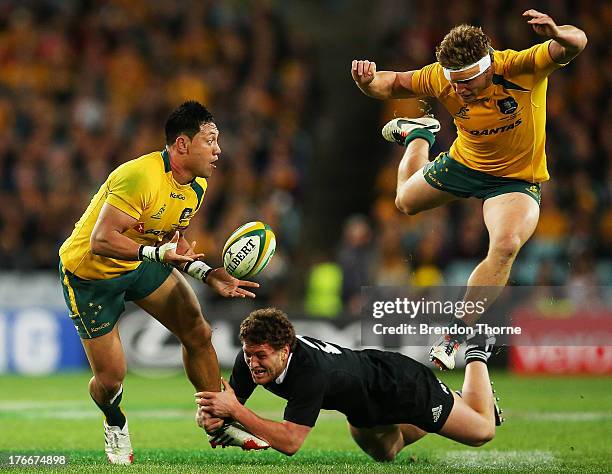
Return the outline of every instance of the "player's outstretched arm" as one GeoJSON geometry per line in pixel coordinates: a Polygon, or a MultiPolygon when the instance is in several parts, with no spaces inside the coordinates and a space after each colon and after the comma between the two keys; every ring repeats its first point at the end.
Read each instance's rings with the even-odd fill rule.
{"type": "Polygon", "coordinates": [[[222,379],[225,392],[196,392],[196,402],[210,417],[224,418],[231,417],[240,423],[251,433],[265,440],[275,449],[287,455],[293,455],[299,450],[311,429],[310,427],[286,421],[279,422],[263,419],[238,401],[229,383],[222,379]]]}
{"type": "Polygon", "coordinates": [[[357,86],[363,93],[370,97],[379,99],[410,98],[419,97],[412,91],[412,76],[414,71],[401,72],[387,71],[376,71],[376,63],[368,60],[352,60],[351,75],[357,86]]]}
{"type": "Polygon", "coordinates": [[[157,248],[153,247],[147,247],[147,251],[155,251],[153,256],[148,253],[143,257],[142,250],[143,246],[122,234],[136,225],[137,220],[124,212],[105,202],[102,208],[92,232],[90,239],[91,250],[94,254],[122,260],[135,261],[145,258],[171,264],[177,264],[194,261],[193,257],[177,254],[176,249],[179,238],[179,232],[177,231],[171,241],[157,248]]]}
{"type": "Polygon", "coordinates": [[[554,40],[550,43],[549,50],[552,59],[559,64],[565,64],[569,62],[579,54],[585,47],[587,43],[587,38],[585,32],[576,27],[571,25],[566,25],[558,26],[551,17],[546,14],[533,9],[524,12],[523,16],[529,18],[528,22],[533,28],[538,35],[554,40]]]}

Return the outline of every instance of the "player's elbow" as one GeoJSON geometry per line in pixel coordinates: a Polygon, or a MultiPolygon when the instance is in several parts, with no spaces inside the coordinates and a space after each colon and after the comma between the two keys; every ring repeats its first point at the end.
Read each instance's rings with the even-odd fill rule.
{"type": "Polygon", "coordinates": [[[588,42],[588,38],[585,32],[581,30],[580,31],[581,35],[580,42],[580,51],[584,50],[588,42]]]}
{"type": "Polygon", "coordinates": [[[94,229],[90,237],[90,248],[92,253],[96,255],[104,255],[104,252],[108,245],[108,239],[104,233],[99,230],[94,229]]]}
{"type": "Polygon", "coordinates": [[[90,248],[92,253],[96,255],[100,253],[102,244],[101,239],[100,239],[98,234],[94,232],[93,231],[90,237],[90,248]]]}
{"type": "Polygon", "coordinates": [[[287,427],[287,431],[284,437],[282,445],[274,448],[288,456],[292,456],[297,453],[303,444],[307,434],[308,434],[309,428],[304,427],[296,425],[292,425],[287,427]]]}

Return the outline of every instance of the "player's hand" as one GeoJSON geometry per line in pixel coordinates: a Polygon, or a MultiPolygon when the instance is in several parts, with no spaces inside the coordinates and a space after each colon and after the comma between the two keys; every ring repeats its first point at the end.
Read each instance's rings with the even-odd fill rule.
{"type": "Polygon", "coordinates": [[[210,272],[206,279],[206,283],[220,295],[224,297],[238,297],[242,298],[246,297],[255,298],[256,295],[242,287],[258,288],[259,284],[255,282],[240,280],[228,274],[226,270],[222,267],[218,267],[210,272]]]}
{"type": "Polygon", "coordinates": [[[201,253],[196,253],[195,249],[196,245],[196,241],[194,241],[189,245],[188,241],[183,237],[178,240],[176,251],[177,254],[187,256],[192,258],[195,260],[200,260],[206,255],[201,253]]]}
{"type": "Polygon", "coordinates": [[[224,378],[220,378],[225,391],[220,392],[199,392],[195,394],[196,402],[206,414],[212,417],[223,418],[233,417],[235,408],[240,406],[240,403],[237,399],[234,391],[228,382],[226,382],[224,378]]]}
{"type": "Polygon", "coordinates": [[[196,424],[203,429],[208,433],[212,433],[222,427],[224,423],[223,419],[211,416],[204,411],[202,407],[198,406],[195,417],[196,424]]]}
{"type": "Polygon", "coordinates": [[[190,262],[203,257],[205,255],[192,252],[192,255],[184,255],[180,253],[178,247],[180,236],[179,230],[177,231],[169,242],[164,244],[159,247],[161,260],[162,262],[174,265],[178,265],[186,262],[190,262]]]}
{"type": "Polygon", "coordinates": [[[523,17],[529,18],[527,23],[532,25],[535,32],[539,35],[548,38],[556,38],[559,34],[559,28],[551,17],[546,14],[533,9],[523,12],[523,17]]]}
{"type": "Polygon", "coordinates": [[[366,86],[370,84],[374,79],[376,72],[376,63],[368,60],[353,60],[352,65],[351,72],[353,80],[357,83],[358,86],[366,86]]]}

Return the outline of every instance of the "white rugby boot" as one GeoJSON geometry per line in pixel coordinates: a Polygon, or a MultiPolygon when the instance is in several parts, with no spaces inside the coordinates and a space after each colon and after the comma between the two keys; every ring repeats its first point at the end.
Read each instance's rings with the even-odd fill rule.
{"type": "Polygon", "coordinates": [[[112,464],[128,465],[133,463],[133,450],[131,444],[127,420],[123,428],[116,426],[109,426],[104,420],[105,448],[105,452],[109,462],[112,464]]]}
{"type": "Polygon", "coordinates": [[[433,134],[437,133],[440,129],[440,122],[432,116],[425,116],[418,118],[397,118],[390,121],[382,128],[382,135],[384,139],[390,142],[405,146],[406,137],[413,131],[421,129],[427,130],[433,134]]]}
{"type": "Polygon", "coordinates": [[[269,443],[262,439],[248,432],[245,427],[234,421],[234,422],[226,424],[224,426],[212,433],[208,434],[208,438],[210,443],[213,448],[220,446],[223,448],[230,446],[236,446],[241,448],[244,450],[257,450],[266,449],[270,447],[269,443]]]}
{"type": "Polygon", "coordinates": [[[455,366],[455,357],[458,349],[462,341],[448,334],[440,337],[440,338],[431,348],[429,354],[430,359],[434,364],[437,367],[441,370],[452,370],[455,366]]]}

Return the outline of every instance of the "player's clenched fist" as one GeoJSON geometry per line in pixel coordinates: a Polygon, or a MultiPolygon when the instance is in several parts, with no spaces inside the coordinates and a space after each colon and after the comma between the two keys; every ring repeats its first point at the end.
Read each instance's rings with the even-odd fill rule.
{"type": "Polygon", "coordinates": [[[352,66],[351,73],[354,81],[359,85],[366,85],[370,84],[373,80],[375,76],[376,72],[376,63],[368,60],[352,60],[352,66]]]}

